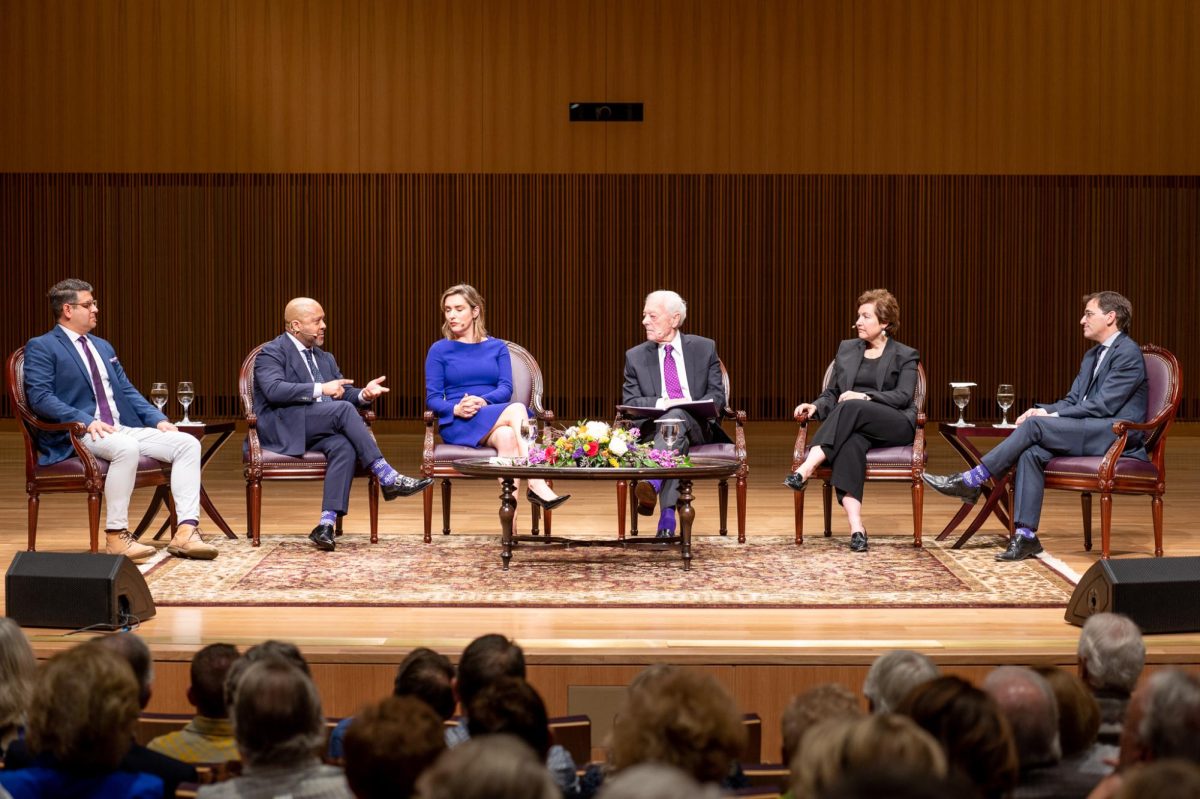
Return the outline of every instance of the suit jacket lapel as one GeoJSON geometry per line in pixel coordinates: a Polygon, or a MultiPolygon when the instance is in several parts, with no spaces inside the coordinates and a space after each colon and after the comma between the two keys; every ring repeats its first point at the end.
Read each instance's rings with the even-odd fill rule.
{"type": "Polygon", "coordinates": [[[882,391],[885,378],[890,372],[891,367],[896,355],[896,350],[889,340],[885,346],[884,351],[880,358],[876,371],[876,390],[882,391]]]}
{"type": "Polygon", "coordinates": [[[866,344],[860,341],[857,346],[852,349],[847,359],[843,365],[845,385],[839,386],[840,392],[845,391],[852,390],[856,381],[857,373],[861,366],[866,344]]]}
{"type": "Polygon", "coordinates": [[[83,377],[89,386],[92,386],[92,378],[88,370],[83,363],[82,351],[60,327],[56,327],[54,332],[60,344],[66,351],[71,360],[79,369],[83,377]]]}
{"type": "Polygon", "coordinates": [[[1085,397],[1091,395],[1092,391],[1099,382],[1109,367],[1112,356],[1111,352],[1105,355],[1104,359],[1101,363],[1098,370],[1096,368],[1096,361],[1099,357],[1101,351],[1105,349],[1102,345],[1097,345],[1090,350],[1087,358],[1085,358],[1085,369],[1087,373],[1087,387],[1084,393],[1085,397]]]}
{"type": "Polygon", "coordinates": [[[650,376],[650,381],[654,396],[662,396],[663,394],[658,360],[657,345],[655,342],[647,341],[643,346],[642,356],[643,360],[643,367],[650,376]]]}
{"type": "Polygon", "coordinates": [[[283,333],[284,343],[287,354],[287,362],[293,374],[293,382],[302,383],[311,383],[313,379],[304,358],[296,347],[291,337],[283,333]]]}
{"type": "Polygon", "coordinates": [[[679,348],[684,358],[685,371],[687,376],[689,392],[694,399],[707,394],[707,377],[703,370],[700,357],[695,350],[695,346],[688,346],[691,339],[681,332],[679,336],[679,348]]]}

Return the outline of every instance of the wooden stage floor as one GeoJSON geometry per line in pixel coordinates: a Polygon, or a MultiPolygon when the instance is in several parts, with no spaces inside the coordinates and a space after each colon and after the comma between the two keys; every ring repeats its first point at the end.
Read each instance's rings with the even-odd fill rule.
{"type": "MultiPolygon", "coordinates": [[[[159,666],[159,687],[151,710],[182,711],[188,658],[199,646],[220,640],[245,646],[271,637],[295,641],[313,660],[328,714],[350,713],[364,701],[388,693],[395,664],[414,646],[426,645],[455,655],[479,633],[500,632],[518,639],[528,655],[531,678],[543,693],[552,714],[578,712],[606,700],[603,687],[624,685],[646,663],[665,661],[692,664],[718,674],[747,709],[763,713],[767,755],[776,741],[777,713],[788,695],[816,682],[838,681],[859,689],[868,664],[879,652],[900,647],[923,651],[952,671],[973,677],[1000,663],[1073,663],[1078,630],[1064,622],[1062,609],[985,609],[759,610],[714,609],[302,608],[166,607],[138,631],[153,647],[159,666]]],[[[748,535],[791,535],[792,495],[780,482],[789,467],[795,426],[784,422],[748,425],[750,461],[748,535]]],[[[1200,555],[1200,490],[1200,425],[1175,425],[1168,450],[1169,489],[1165,501],[1165,547],[1167,556],[1200,555]]],[[[11,522],[0,538],[0,557],[6,565],[25,544],[26,516],[21,442],[11,422],[0,434],[0,509],[11,522]]],[[[1095,551],[1083,550],[1078,497],[1055,491],[1047,497],[1042,536],[1048,551],[1082,574],[1099,556],[1098,502],[1095,551]]],[[[268,484],[264,489],[263,536],[306,535],[320,509],[315,483],[268,484]]],[[[81,495],[50,496],[43,498],[37,547],[42,551],[83,551],[87,542],[85,501],[81,495]]],[[[556,515],[555,528],[598,535],[613,535],[616,519],[611,485],[569,484],[575,498],[556,515]]],[[[240,436],[235,436],[205,471],[205,486],[235,532],[245,530],[244,482],[240,470],[240,436]]],[[[867,524],[872,537],[911,535],[910,493],[903,485],[869,485],[866,498],[867,524]]],[[[1113,557],[1145,557],[1153,553],[1149,500],[1132,497],[1115,499],[1113,557]]],[[[495,533],[496,486],[459,480],[454,488],[454,528],[469,533],[495,533]]],[[[415,475],[421,448],[419,425],[395,423],[380,430],[381,449],[398,465],[415,475]]],[[[421,501],[415,498],[381,505],[381,535],[406,537],[421,547],[421,501]]],[[[1200,635],[1173,635],[1148,640],[1150,663],[1200,665],[1200,635]]],[[[960,504],[927,491],[923,534],[933,538],[960,504]]],[[[716,534],[716,489],[701,484],[697,493],[697,534],[716,534]]],[[[930,471],[947,472],[959,467],[958,458],[931,428],[930,471]]],[[[59,631],[29,630],[42,656],[78,640],[59,631]]],[[[348,530],[366,531],[365,487],[355,488],[348,530]]],[[[806,531],[820,535],[820,491],[813,491],[806,505],[806,531]]],[[[835,508],[834,535],[848,536],[840,509],[835,508]]],[[[979,535],[1001,535],[1004,531],[992,520],[979,535]]],[[[142,510],[150,492],[138,492],[133,512],[142,510]]],[[[440,530],[440,507],[435,493],[435,544],[440,530]]],[[[734,497],[730,490],[731,533],[735,532],[734,497]]]]}

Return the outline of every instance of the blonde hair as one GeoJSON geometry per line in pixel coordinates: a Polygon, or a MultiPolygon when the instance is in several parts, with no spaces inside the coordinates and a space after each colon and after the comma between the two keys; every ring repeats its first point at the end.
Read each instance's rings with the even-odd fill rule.
{"type": "MultiPolygon", "coordinates": [[[[452,286],[442,292],[438,307],[439,313],[444,313],[444,308],[447,298],[456,295],[461,295],[470,307],[479,311],[473,322],[476,341],[480,341],[487,337],[487,332],[485,322],[485,302],[480,292],[469,284],[462,283],[452,286]]],[[[449,324],[444,318],[441,328],[443,336],[448,339],[452,338],[449,324]]]]}
{"type": "Polygon", "coordinates": [[[27,639],[18,624],[8,617],[0,617],[0,747],[8,736],[25,723],[25,717],[33,687],[37,667],[36,660],[27,639]]]}

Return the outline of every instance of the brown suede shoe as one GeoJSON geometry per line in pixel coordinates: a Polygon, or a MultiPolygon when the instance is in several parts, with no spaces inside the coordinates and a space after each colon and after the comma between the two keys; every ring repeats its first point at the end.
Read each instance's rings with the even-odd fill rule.
{"type": "Polygon", "coordinates": [[[177,557],[204,560],[211,560],[217,558],[218,550],[214,545],[207,543],[202,539],[198,528],[193,528],[189,533],[187,529],[190,525],[180,527],[167,547],[169,553],[177,557]]]}
{"type": "Polygon", "coordinates": [[[111,555],[123,555],[136,563],[143,562],[158,552],[155,548],[139,543],[127,529],[115,532],[106,532],[106,552],[111,555]]]}

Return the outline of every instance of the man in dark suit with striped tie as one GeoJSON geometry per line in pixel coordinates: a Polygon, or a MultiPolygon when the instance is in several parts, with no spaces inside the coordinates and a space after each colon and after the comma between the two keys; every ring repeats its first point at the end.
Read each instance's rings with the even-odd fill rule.
{"type": "MultiPolygon", "coordinates": [[[[1114,291],[1100,291],[1085,298],[1086,307],[1080,321],[1085,338],[1096,343],[1083,357],[1081,368],[1067,396],[1058,402],[1038,405],[1019,416],[1015,432],[983,457],[981,465],[967,472],[945,476],[924,474],[925,481],[937,491],[973,504],[978,498],[982,482],[1016,465],[1014,521],[1016,531],[1006,551],[996,556],[997,561],[1017,561],[1043,552],[1037,534],[1044,490],[1044,466],[1057,456],[1102,456],[1115,440],[1111,425],[1118,420],[1145,422],[1147,410],[1148,383],[1141,349],[1127,334],[1133,311],[1129,300],[1114,291]]],[[[1132,431],[1128,437],[1123,456],[1147,459],[1140,431],[1132,431]]]]}
{"type": "Polygon", "coordinates": [[[319,550],[334,551],[336,518],[347,511],[351,486],[357,463],[376,474],[385,500],[414,495],[432,483],[428,478],[416,479],[400,474],[387,463],[358,411],[389,390],[383,384],[385,376],[376,377],[360,389],[342,375],[333,356],[321,349],[327,328],[323,308],[313,299],[301,297],[291,300],[285,308],[285,332],[264,346],[255,360],[254,403],[263,448],[296,458],[309,449],[326,455],[327,465],[320,521],[309,537],[319,550]]]}

